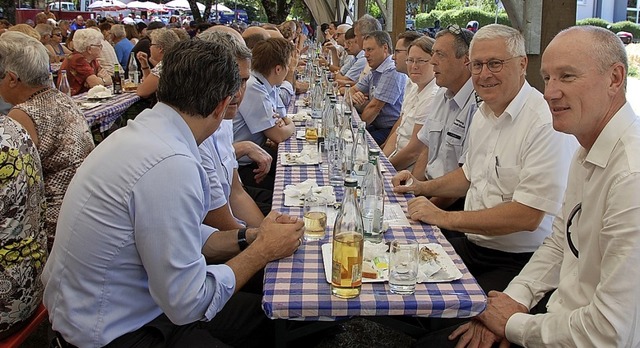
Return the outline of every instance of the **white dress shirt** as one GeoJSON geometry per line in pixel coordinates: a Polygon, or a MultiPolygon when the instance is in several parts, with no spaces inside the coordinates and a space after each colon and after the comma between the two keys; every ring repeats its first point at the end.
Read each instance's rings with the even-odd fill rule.
{"type": "Polygon", "coordinates": [[[555,219],[553,233],[536,252],[530,261],[504,292],[530,309],[550,290],[556,288],[547,305],[548,313],[540,315],[515,314],[507,321],[506,336],[511,342],[528,347],[640,347],[640,302],[638,298],[640,286],[640,166],[640,122],[628,102],[607,124],[590,150],[580,148],[571,164],[568,186],[561,214],[555,219]],[[577,258],[571,250],[569,239],[579,253],[577,258]],[[570,238],[566,237],[569,222],[570,238]]]}
{"type": "Polygon", "coordinates": [[[469,147],[465,163],[462,168],[470,186],[467,192],[464,211],[475,211],[494,207],[502,203],[514,201],[547,213],[535,231],[522,231],[500,236],[487,236],[467,233],[467,238],[473,243],[483,247],[513,253],[534,252],[551,232],[553,217],[560,209],[565,188],[570,160],[577,146],[576,138],[555,131],[552,126],[551,114],[542,94],[525,82],[519,92],[507,107],[503,114],[497,117],[486,104],[482,104],[474,116],[469,132],[469,147]]]}

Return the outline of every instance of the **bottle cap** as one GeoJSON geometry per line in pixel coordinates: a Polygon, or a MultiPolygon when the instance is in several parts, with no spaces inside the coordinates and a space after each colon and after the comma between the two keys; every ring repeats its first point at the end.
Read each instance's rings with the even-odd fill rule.
{"type": "Polygon", "coordinates": [[[344,179],[344,186],[347,187],[353,187],[353,188],[357,187],[357,180],[356,178],[348,177],[344,179]]]}

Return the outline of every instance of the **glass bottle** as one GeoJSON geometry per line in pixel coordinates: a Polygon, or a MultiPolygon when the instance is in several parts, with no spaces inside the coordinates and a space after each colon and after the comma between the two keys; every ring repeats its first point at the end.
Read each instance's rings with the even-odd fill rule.
{"type": "Polygon", "coordinates": [[[356,186],[357,182],[352,178],[346,178],[344,181],[344,196],[341,207],[336,218],[333,230],[333,237],[331,291],[332,295],[342,298],[352,298],[357,297],[360,293],[362,278],[363,248],[363,225],[362,218],[358,204],[356,194],[356,186]]]}
{"type": "Polygon", "coordinates": [[[353,107],[352,101],[351,90],[351,85],[346,83],[344,91],[343,106],[343,111],[348,111],[346,110],[352,111],[352,105],[353,107]]]}
{"type": "Polygon", "coordinates": [[[369,150],[367,141],[366,136],[366,122],[360,122],[355,140],[352,149],[352,166],[351,171],[352,175],[356,178],[358,183],[358,187],[362,187],[363,179],[366,173],[366,166],[368,162],[368,158],[369,150]]]}
{"type": "Polygon", "coordinates": [[[122,92],[122,80],[119,69],[119,64],[115,63],[114,66],[113,87],[113,94],[121,94],[122,92]]]}
{"type": "Polygon", "coordinates": [[[364,229],[364,235],[366,240],[377,243],[382,242],[383,232],[384,204],[385,194],[383,177],[378,165],[380,149],[369,149],[369,162],[362,186],[361,201],[364,229]]]}
{"type": "Polygon", "coordinates": [[[56,89],[56,86],[54,82],[53,74],[51,71],[49,74],[49,84],[51,88],[56,89]]]}
{"type": "Polygon", "coordinates": [[[128,77],[130,81],[137,85],[138,85],[140,81],[139,76],[138,64],[137,64],[134,53],[135,52],[131,52],[128,63],[128,77]]]}
{"type": "Polygon", "coordinates": [[[346,177],[351,175],[353,164],[352,150],[356,137],[353,131],[352,124],[352,115],[350,110],[347,110],[342,118],[342,123],[340,129],[340,138],[341,146],[343,153],[343,171],[346,177]]]}
{"type": "Polygon", "coordinates": [[[58,89],[63,93],[69,96],[71,96],[71,91],[67,76],[67,71],[65,70],[61,70],[61,76],[60,74],[58,89]]]}

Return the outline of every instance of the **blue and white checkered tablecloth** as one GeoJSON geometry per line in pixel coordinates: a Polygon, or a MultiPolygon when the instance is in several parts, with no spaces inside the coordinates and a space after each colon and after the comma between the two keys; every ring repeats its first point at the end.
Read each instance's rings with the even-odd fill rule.
{"type": "MultiPolygon", "coordinates": [[[[82,109],[85,118],[90,127],[95,125],[99,125],[99,130],[103,132],[111,128],[115,121],[124,114],[125,111],[133,104],[141,99],[136,93],[129,92],[113,96],[113,97],[104,101],[100,105],[90,109],[82,109]]],[[[82,102],[87,101],[87,93],[82,93],[72,98],[78,102],[82,102]]]]}
{"type": "MultiPolygon", "coordinates": [[[[265,269],[263,308],[268,317],[274,319],[329,320],[341,317],[367,316],[408,315],[435,317],[458,318],[475,316],[485,309],[486,301],[485,294],[452,247],[436,227],[411,220],[411,227],[393,227],[385,233],[385,240],[390,241],[394,239],[414,239],[421,243],[440,243],[464,275],[460,280],[444,283],[427,283],[417,284],[414,295],[403,296],[390,293],[388,283],[363,283],[360,296],[347,300],[331,296],[330,286],[325,277],[321,252],[321,244],[329,243],[333,225],[328,227],[329,231],[324,240],[313,242],[304,242],[295,254],[290,257],[269,263],[265,269]]],[[[285,185],[298,183],[311,178],[315,179],[318,185],[329,185],[326,166],[321,165],[301,166],[282,166],[278,160],[273,201],[273,209],[290,215],[302,217],[302,207],[285,207],[283,190],[285,185]]],[[[392,193],[390,180],[396,171],[385,157],[381,160],[386,169],[384,174],[387,197],[385,204],[399,203],[406,213],[408,196],[392,193]]],[[[299,152],[305,142],[292,138],[280,145],[279,152],[299,152]]],[[[373,139],[369,138],[370,145],[373,139]]]]}

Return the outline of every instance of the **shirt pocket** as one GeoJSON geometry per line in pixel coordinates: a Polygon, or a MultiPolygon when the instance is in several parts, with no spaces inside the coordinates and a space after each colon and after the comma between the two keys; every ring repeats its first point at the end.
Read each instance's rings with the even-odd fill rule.
{"type": "Polygon", "coordinates": [[[496,166],[496,182],[499,190],[502,196],[502,201],[504,202],[511,201],[516,188],[519,182],[519,175],[521,171],[521,166],[504,167],[496,166]]]}
{"type": "Polygon", "coordinates": [[[418,139],[431,149],[429,151],[434,151],[439,145],[439,140],[441,137],[444,127],[444,122],[428,119],[423,127],[418,134],[418,139]]]}
{"type": "Polygon", "coordinates": [[[463,144],[465,136],[465,128],[458,126],[454,124],[452,127],[446,130],[445,138],[446,142],[449,146],[457,147],[461,147],[463,144]]]}

